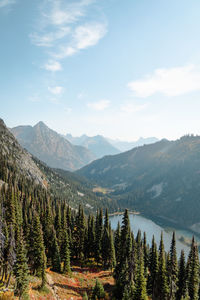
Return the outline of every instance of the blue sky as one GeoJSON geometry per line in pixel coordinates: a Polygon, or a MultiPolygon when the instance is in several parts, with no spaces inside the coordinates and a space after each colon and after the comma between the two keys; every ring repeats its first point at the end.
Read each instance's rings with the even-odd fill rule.
{"type": "Polygon", "coordinates": [[[108,137],[126,140],[134,140],[141,136],[146,137],[151,136],[174,139],[188,133],[200,134],[200,24],[199,12],[200,8],[200,0],[95,0],[37,0],[33,1],[21,0],[0,0],[0,86],[1,116],[9,127],[25,124],[33,125],[41,120],[53,129],[61,133],[69,132],[76,136],[85,133],[89,135],[101,134],[108,137]]]}

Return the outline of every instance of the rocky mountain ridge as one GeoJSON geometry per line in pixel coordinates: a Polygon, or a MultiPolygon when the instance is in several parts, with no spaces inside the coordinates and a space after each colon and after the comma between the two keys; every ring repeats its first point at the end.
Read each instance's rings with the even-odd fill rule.
{"type": "Polygon", "coordinates": [[[44,175],[34,162],[33,163],[32,157],[26,150],[22,149],[22,148],[14,137],[12,133],[8,130],[3,120],[1,118],[0,121],[0,154],[3,159],[4,156],[8,163],[9,163],[15,166],[20,174],[32,180],[33,179],[37,184],[41,184],[45,187],[44,182],[45,177],[44,175]]]}
{"type": "Polygon", "coordinates": [[[42,161],[43,161],[49,166],[53,168],[61,168],[67,170],[75,170],[80,168],[94,160],[95,156],[87,149],[81,146],[75,146],[61,136],[56,132],[46,126],[43,122],[39,122],[34,126],[18,126],[11,129],[11,131],[17,139],[21,145],[23,147],[28,150],[31,154],[35,156],[42,161]]]}

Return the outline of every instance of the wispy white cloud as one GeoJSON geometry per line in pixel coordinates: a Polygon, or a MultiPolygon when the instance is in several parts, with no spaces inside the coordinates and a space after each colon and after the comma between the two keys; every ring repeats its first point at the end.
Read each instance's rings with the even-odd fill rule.
{"type": "Polygon", "coordinates": [[[64,3],[65,2],[56,0],[57,1],[51,1],[52,6],[51,9],[50,13],[46,15],[47,20],[52,24],[57,26],[65,24],[71,24],[77,22],[79,18],[85,15],[85,11],[86,7],[94,2],[94,0],[87,0],[77,1],[79,2],[72,1],[64,4],[64,3]]]}
{"type": "Polygon", "coordinates": [[[69,44],[63,45],[62,45],[58,51],[52,55],[57,59],[62,59],[66,57],[71,56],[78,52],[79,51],[95,45],[104,37],[107,31],[107,27],[105,23],[93,23],[89,24],[86,24],[76,27],[72,36],[72,38],[69,44]]]}
{"type": "Polygon", "coordinates": [[[34,33],[30,34],[31,42],[37,46],[46,47],[53,47],[55,42],[56,42],[59,40],[60,40],[69,34],[71,29],[69,28],[71,27],[61,27],[56,31],[54,32],[50,32],[42,35],[43,34],[34,33]]]}
{"type": "Polygon", "coordinates": [[[54,87],[48,87],[49,92],[53,94],[54,95],[61,95],[63,93],[64,89],[62,86],[56,86],[54,87]]]}
{"type": "Polygon", "coordinates": [[[10,5],[15,3],[17,1],[15,0],[0,0],[0,8],[2,8],[10,5]]]}
{"type": "Polygon", "coordinates": [[[60,71],[62,70],[62,66],[61,66],[60,62],[52,60],[50,60],[42,67],[45,69],[49,71],[56,72],[56,71],[60,71]]]}
{"type": "Polygon", "coordinates": [[[130,102],[128,103],[127,103],[121,106],[120,109],[122,112],[127,114],[128,112],[128,114],[131,113],[131,114],[134,113],[141,111],[147,108],[147,104],[135,104],[130,102]]]}
{"type": "MultiPolygon", "coordinates": [[[[96,45],[105,35],[107,31],[107,25],[105,20],[98,20],[97,14],[95,12],[95,21],[92,20],[86,23],[85,19],[86,19],[88,10],[96,0],[78,0],[76,1],[52,0],[44,1],[40,13],[40,28],[36,31],[30,34],[31,43],[39,47],[51,48],[51,51],[48,51],[49,58],[56,60],[60,60],[73,55],[86,48],[96,45]]],[[[52,70],[47,67],[46,69],[52,71],[52,70]]]]}
{"type": "Polygon", "coordinates": [[[128,86],[134,93],[135,96],[145,98],[151,96],[156,93],[160,93],[169,96],[175,96],[182,95],[187,93],[196,91],[200,91],[200,68],[195,66],[196,65],[185,65],[187,66],[165,69],[157,69],[150,75],[148,75],[144,78],[140,80],[136,80],[129,83],[128,86]]]}
{"type": "Polygon", "coordinates": [[[105,99],[104,101],[104,99],[96,102],[91,102],[87,103],[87,106],[92,109],[98,111],[102,111],[109,107],[110,103],[110,101],[105,99]]]}
{"type": "Polygon", "coordinates": [[[87,24],[76,28],[74,34],[75,46],[76,44],[77,49],[84,49],[90,46],[96,45],[101,38],[107,33],[106,24],[99,23],[93,24],[87,24]]]}

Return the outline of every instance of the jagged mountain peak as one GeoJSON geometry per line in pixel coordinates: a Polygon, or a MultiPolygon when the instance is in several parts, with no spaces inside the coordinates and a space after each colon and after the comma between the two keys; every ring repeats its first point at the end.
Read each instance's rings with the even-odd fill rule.
{"type": "Polygon", "coordinates": [[[38,123],[33,126],[33,128],[45,129],[49,129],[49,128],[43,121],[39,121],[38,123]]]}
{"type": "Polygon", "coordinates": [[[49,166],[54,168],[58,168],[68,170],[74,170],[79,168],[87,164],[96,158],[89,150],[81,146],[73,146],[70,142],[55,131],[49,128],[44,122],[40,121],[36,125],[32,127],[28,126],[19,126],[12,129],[11,130],[21,145],[25,148],[32,154],[39,159],[44,162],[49,166]]]}

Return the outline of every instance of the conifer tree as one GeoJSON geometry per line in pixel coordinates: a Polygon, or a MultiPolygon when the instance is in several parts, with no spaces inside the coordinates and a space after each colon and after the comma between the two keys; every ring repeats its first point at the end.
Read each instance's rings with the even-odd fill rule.
{"type": "Polygon", "coordinates": [[[101,209],[100,212],[97,211],[95,226],[95,257],[97,264],[100,262],[102,253],[102,247],[101,249],[102,244],[103,226],[103,213],[101,209]]]}
{"type": "Polygon", "coordinates": [[[91,258],[89,257],[94,257],[95,253],[95,233],[94,218],[93,216],[89,216],[88,221],[88,257],[91,258]]]}
{"type": "Polygon", "coordinates": [[[115,290],[116,298],[118,299],[122,299],[124,292],[125,287],[130,285],[129,277],[128,266],[128,261],[126,258],[126,261],[120,264],[120,268],[115,269],[114,277],[116,281],[116,292],[115,290]]]}
{"type": "Polygon", "coordinates": [[[95,286],[94,286],[92,294],[92,300],[101,299],[103,300],[105,296],[105,292],[103,286],[100,282],[99,280],[96,280],[95,286]]]}
{"type": "Polygon", "coordinates": [[[74,243],[75,253],[76,257],[82,261],[84,257],[84,251],[85,233],[85,217],[83,209],[81,205],[79,205],[79,208],[78,213],[76,217],[76,223],[75,230],[73,235],[74,239],[74,243]]]}
{"type": "Polygon", "coordinates": [[[173,300],[175,298],[175,294],[177,290],[178,271],[178,266],[176,250],[176,245],[175,232],[173,232],[173,233],[170,250],[170,257],[169,266],[170,288],[170,296],[173,300]]]}
{"type": "Polygon", "coordinates": [[[113,233],[111,229],[111,227],[109,224],[109,234],[108,249],[108,255],[107,259],[108,261],[108,268],[112,269],[111,270],[115,267],[116,263],[115,251],[113,237],[113,233]]]}
{"type": "Polygon", "coordinates": [[[28,282],[29,284],[28,277],[28,268],[26,254],[24,245],[22,229],[18,228],[17,231],[16,250],[16,262],[14,268],[14,272],[16,280],[15,289],[15,295],[19,296],[19,300],[20,299],[26,294],[28,287],[28,282]]]}
{"type": "Polygon", "coordinates": [[[149,270],[147,286],[148,288],[148,292],[153,298],[154,300],[154,294],[156,294],[156,287],[158,271],[158,256],[157,247],[155,241],[154,234],[152,240],[152,245],[150,250],[149,261],[149,270]]]}
{"type": "Polygon", "coordinates": [[[71,272],[70,263],[70,255],[69,242],[67,230],[65,230],[63,244],[63,263],[64,261],[63,272],[65,273],[69,273],[71,272]]]}
{"type": "Polygon", "coordinates": [[[32,269],[36,276],[41,277],[43,273],[46,268],[46,261],[44,244],[43,237],[43,233],[41,227],[39,216],[35,213],[33,220],[33,224],[31,232],[32,238],[32,243],[31,247],[32,251],[33,261],[32,269]]]}
{"type": "Polygon", "coordinates": [[[198,294],[199,292],[199,266],[198,249],[196,243],[195,245],[194,236],[193,238],[191,248],[188,260],[188,283],[188,289],[189,295],[192,300],[198,300],[199,298],[198,294]]]}
{"type": "Polygon", "coordinates": [[[62,223],[61,218],[61,210],[60,205],[59,205],[56,212],[55,223],[54,227],[56,231],[57,240],[59,247],[61,247],[62,241],[62,229],[61,224],[62,226],[61,221],[62,223]]]}
{"type": "Polygon", "coordinates": [[[135,280],[136,276],[137,264],[138,260],[137,245],[133,235],[133,233],[131,233],[131,242],[132,246],[131,251],[128,262],[129,281],[130,282],[136,281],[135,280]]]}
{"type": "Polygon", "coordinates": [[[52,252],[50,251],[52,247],[52,239],[53,237],[52,232],[53,220],[50,201],[47,196],[46,198],[45,201],[44,213],[45,212],[43,223],[43,227],[44,237],[45,248],[48,250],[47,253],[47,257],[50,261],[51,260],[52,252]]]}
{"type": "Polygon", "coordinates": [[[148,252],[146,238],[146,232],[144,232],[143,241],[143,249],[144,263],[145,277],[147,277],[148,267],[148,252]]]}
{"type": "Polygon", "coordinates": [[[178,279],[177,285],[178,289],[177,291],[176,298],[178,300],[185,297],[186,295],[186,287],[187,289],[186,281],[187,275],[186,277],[186,272],[185,257],[184,252],[182,249],[179,262],[179,266],[178,279]]]}
{"type": "Polygon", "coordinates": [[[109,223],[108,210],[106,209],[104,224],[103,234],[102,239],[102,243],[101,247],[102,251],[102,260],[104,267],[104,268],[108,268],[112,263],[110,262],[114,259],[112,257],[114,253],[113,254],[113,249],[110,248],[112,248],[111,241],[112,236],[111,238],[112,233],[110,229],[109,228],[109,223]]]}
{"type": "Polygon", "coordinates": [[[6,194],[5,212],[6,216],[6,222],[8,225],[13,224],[15,227],[16,223],[16,219],[15,217],[16,215],[15,198],[14,194],[14,190],[11,183],[10,184],[9,182],[8,187],[6,194]]]}
{"type": "Polygon", "coordinates": [[[114,244],[115,248],[116,262],[117,264],[120,263],[120,259],[121,243],[121,230],[119,221],[118,220],[117,230],[116,228],[115,235],[114,244]]]}
{"type": "Polygon", "coordinates": [[[57,241],[55,229],[53,227],[52,230],[52,244],[51,248],[52,258],[52,270],[56,272],[60,272],[61,268],[61,262],[59,249],[57,241]]]}
{"type": "Polygon", "coordinates": [[[123,263],[128,259],[130,254],[131,248],[130,230],[130,223],[129,219],[128,210],[126,209],[123,216],[121,231],[121,246],[120,261],[123,263]]]}
{"type": "Polygon", "coordinates": [[[41,268],[41,276],[42,280],[41,287],[44,287],[46,284],[47,279],[46,276],[46,256],[45,252],[43,252],[43,256],[41,268]]]}
{"type": "Polygon", "coordinates": [[[157,279],[158,297],[159,300],[167,300],[168,294],[167,276],[166,272],[166,268],[165,253],[163,239],[163,233],[161,233],[161,237],[159,251],[159,266],[157,279]]]}
{"type": "Polygon", "coordinates": [[[147,300],[146,280],[145,278],[144,271],[144,261],[143,257],[142,248],[141,251],[140,256],[137,268],[137,272],[135,285],[134,294],[134,300],[147,300]]]}

